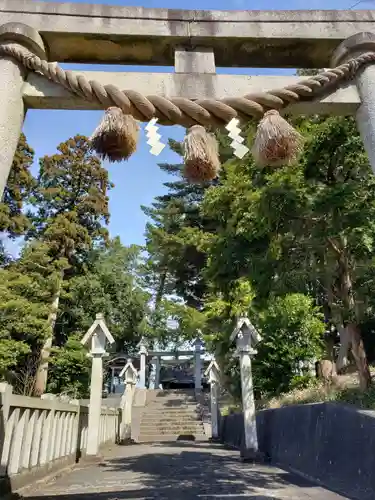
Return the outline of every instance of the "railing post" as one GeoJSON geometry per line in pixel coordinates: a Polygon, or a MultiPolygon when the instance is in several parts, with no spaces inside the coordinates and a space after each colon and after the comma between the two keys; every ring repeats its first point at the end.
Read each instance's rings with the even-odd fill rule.
{"type": "Polygon", "coordinates": [[[39,465],[44,465],[49,463],[53,458],[55,442],[56,428],[55,414],[56,396],[49,394],[43,394],[41,397],[42,400],[47,400],[51,402],[51,407],[47,414],[43,424],[41,445],[40,446],[39,465]]]}
{"type": "MultiPolygon", "coordinates": [[[[375,173],[375,65],[372,64],[365,67],[356,73],[355,81],[359,95],[361,100],[361,104],[358,109],[356,115],[357,126],[362,138],[373,172],[375,173]]],[[[334,53],[332,60],[332,65],[337,66],[346,62],[353,57],[357,57],[368,52],[375,52],[375,33],[363,32],[351,36],[340,44],[334,53]]]]}
{"type": "MultiPolygon", "coordinates": [[[[0,200],[1,200],[7,181],[20,135],[25,114],[22,92],[22,88],[27,71],[22,65],[10,57],[0,57],[0,146],[0,200]]],[[[38,32],[33,28],[21,23],[9,23],[0,26],[0,44],[27,48],[35,54],[41,57],[45,57],[45,51],[43,42],[38,32]]]]}
{"type": "Polygon", "coordinates": [[[12,390],[12,386],[4,382],[5,383],[0,383],[0,478],[5,477],[7,473],[7,469],[8,457],[10,446],[10,442],[6,442],[11,438],[8,436],[6,436],[6,428],[9,416],[10,408],[11,404],[12,390]]]}
{"type": "Polygon", "coordinates": [[[78,399],[72,399],[69,404],[76,405],[77,411],[72,414],[70,435],[69,444],[69,454],[74,455],[75,453],[75,459],[77,463],[80,457],[81,447],[81,408],[80,403],[78,399]]]}
{"type": "Polygon", "coordinates": [[[44,409],[34,411],[36,415],[36,420],[33,435],[32,437],[31,454],[29,467],[33,468],[37,466],[39,462],[41,450],[42,433],[44,433],[44,424],[47,412],[48,411],[44,409]]]}
{"type": "Polygon", "coordinates": [[[7,471],[9,476],[17,474],[20,470],[22,462],[22,451],[24,443],[25,433],[27,421],[27,418],[29,411],[28,409],[23,409],[18,408],[13,411],[17,412],[17,419],[12,437],[12,443],[9,456],[7,471]]]}

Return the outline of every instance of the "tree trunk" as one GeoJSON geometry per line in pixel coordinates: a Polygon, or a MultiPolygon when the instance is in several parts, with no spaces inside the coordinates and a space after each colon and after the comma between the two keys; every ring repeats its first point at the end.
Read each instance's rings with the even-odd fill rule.
{"type": "MultiPolygon", "coordinates": [[[[336,301],[334,292],[331,272],[327,271],[325,278],[325,286],[327,297],[327,303],[328,309],[327,314],[331,316],[331,319],[336,328],[340,338],[340,347],[334,370],[335,375],[348,365],[348,354],[350,343],[348,335],[343,326],[342,312],[338,311],[334,301],[336,301]]],[[[330,338],[327,342],[327,359],[328,359],[334,362],[335,358],[334,353],[334,340],[330,338]]],[[[335,251],[335,264],[341,255],[341,253],[332,241],[331,246],[335,251]]],[[[331,260],[325,254],[324,263],[327,270],[333,265],[331,260]]]]}
{"type": "MultiPolygon", "coordinates": [[[[155,328],[156,327],[157,317],[162,300],[164,296],[166,280],[167,278],[167,270],[163,270],[160,275],[160,278],[156,293],[154,309],[153,313],[152,320],[154,327],[155,328]]],[[[155,350],[159,350],[159,344],[157,339],[155,339],[153,343],[153,347],[155,350]]]]}
{"type": "Polygon", "coordinates": [[[371,376],[368,364],[365,350],[363,342],[360,331],[357,325],[353,323],[349,323],[346,327],[346,329],[349,333],[349,337],[351,342],[351,351],[355,360],[358,371],[359,377],[360,389],[363,391],[367,390],[371,384],[371,376]]]}
{"type": "MultiPolygon", "coordinates": [[[[360,331],[358,327],[353,321],[349,321],[345,326],[345,335],[343,332],[343,338],[349,343],[356,365],[358,371],[360,387],[362,391],[366,390],[371,384],[371,377],[367,361],[366,353],[360,331]]],[[[351,316],[357,317],[356,305],[353,293],[349,259],[345,245],[339,260],[340,277],[341,285],[342,299],[348,310],[351,316]]]]}
{"type": "Polygon", "coordinates": [[[349,350],[351,343],[350,335],[347,329],[342,324],[338,327],[338,331],[340,338],[340,346],[337,360],[336,364],[338,374],[349,364],[348,355],[349,350]]]}
{"type": "Polygon", "coordinates": [[[358,371],[360,388],[363,392],[371,385],[371,377],[367,361],[366,353],[360,331],[353,319],[358,317],[358,313],[354,297],[352,285],[351,266],[349,254],[347,247],[347,239],[343,236],[338,242],[330,238],[327,240],[336,256],[338,268],[340,284],[340,293],[342,301],[346,308],[350,319],[339,331],[341,344],[337,367],[338,371],[344,367],[345,362],[347,362],[347,355],[348,349],[350,346],[358,371]]]}
{"type": "Polygon", "coordinates": [[[62,283],[64,275],[64,271],[62,271],[60,280],[52,301],[51,307],[51,311],[48,318],[49,329],[50,333],[43,346],[40,357],[40,362],[35,376],[34,395],[38,397],[45,393],[47,385],[48,369],[49,359],[53,341],[54,330],[56,322],[62,283]]]}

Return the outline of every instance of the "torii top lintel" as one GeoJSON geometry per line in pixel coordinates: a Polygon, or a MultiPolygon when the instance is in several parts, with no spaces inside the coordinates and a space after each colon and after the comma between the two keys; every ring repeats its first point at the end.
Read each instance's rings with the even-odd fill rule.
{"type": "Polygon", "coordinates": [[[109,63],[143,65],[159,65],[174,66],[174,50],[180,46],[187,48],[194,46],[208,47],[214,49],[216,65],[220,67],[291,67],[320,68],[329,66],[331,55],[340,42],[358,32],[375,32],[375,10],[299,11],[199,11],[144,8],[138,7],[48,2],[35,0],[26,3],[22,0],[0,0],[0,11],[1,23],[20,22],[31,26],[40,32],[48,49],[50,61],[78,63],[109,63]]]}

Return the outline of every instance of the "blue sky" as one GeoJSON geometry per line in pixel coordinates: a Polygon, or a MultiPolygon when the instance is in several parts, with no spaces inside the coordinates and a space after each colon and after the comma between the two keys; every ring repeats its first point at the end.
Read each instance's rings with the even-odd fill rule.
{"type": "MultiPolygon", "coordinates": [[[[109,229],[112,236],[120,235],[122,242],[127,245],[132,243],[143,244],[146,219],[140,208],[141,204],[150,205],[154,197],[164,192],[163,183],[169,179],[167,175],[162,173],[156,163],[175,162],[179,158],[166,148],[157,158],[151,155],[144,135],[142,133],[138,150],[128,162],[114,165],[106,164],[115,187],[110,193],[110,202],[111,220],[109,229]]],[[[77,133],[89,136],[99,121],[102,113],[94,111],[52,111],[30,110],[27,115],[24,130],[30,144],[35,150],[37,158],[54,152],[58,144],[77,133]]],[[[300,0],[265,0],[261,1],[239,0],[190,0],[187,4],[179,0],[101,0],[93,1],[69,0],[78,3],[94,3],[116,5],[128,5],[159,8],[181,8],[200,9],[243,10],[251,9],[260,10],[302,9],[306,8],[306,1],[300,0]]],[[[355,7],[357,9],[374,9],[374,2],[362,2],[357,5],[355,0],[310,0],[308,4],[310,9],[347,9],[355,7]]],[[[121,71],[173,71],[173,68],[130,67],[65,65],[74,69],[121,71]]],[[[292,70],[240,70],[237,68],[220,70],[225,73],[274,74],[290,74],[292,70]]],[[[178,140],[183,138],[184,129],[178,127],[160,127],[164,142],[170,137],[178,140]]],[[[34,171],[38,169],[36,160],[34,171]]]]}

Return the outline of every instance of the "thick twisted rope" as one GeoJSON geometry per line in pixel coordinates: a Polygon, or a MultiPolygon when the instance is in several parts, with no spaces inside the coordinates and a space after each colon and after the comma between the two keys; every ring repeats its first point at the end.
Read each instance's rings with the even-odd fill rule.
{"type": "Polygon", "coordinates": [[[48,79],[61,85],[76,96],[98,103],[102,107],[107,108],[113,106],[121,108],[125,114],[130,114],[140,121],[148,121],[154,117],[158,118],[160,123],[166,125],[178,124],[187,127],[198,124],[204,126],[221,126],[229,122],[233,118],[237,118],[247,121],[252,117],[259,118],[270,109],[281,110],[295,103],[312,99],[334,91],[338,88],[340,84],[353,78],[360,68],[375,61],[375,52],[370,52],[360,55],[337,67],[302,80],[295,84],[279,89],[249,94],[242,97],[232,97],[220,99],[200,99],[194,100],[181,97],[168,98],[154,95],[145,96],[135,90],[122,90],[112,84],[102,85],[94,80],[89,80],[84,76],[71,71],[62,69],[57,63],[52,63],[38,57],[30,51],[17,43],[5,43],[0,46],[0,55],[14,58],[26,68],[42,75],[48,79]]]}

